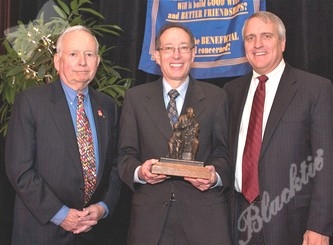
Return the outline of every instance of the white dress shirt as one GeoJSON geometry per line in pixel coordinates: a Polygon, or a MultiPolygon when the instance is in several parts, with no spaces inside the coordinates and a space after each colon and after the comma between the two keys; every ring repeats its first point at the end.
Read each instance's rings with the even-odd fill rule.
{"type": "Polygon", "coordinates": [[[283,58],[280,63],[273,71],[268,74],[259,74],[253,71],[253,75],[251,81],[247,97],[244,107],[241,121],[238,139],[237,156],[236,162],[235,179],[235,190],[241,193],[242,187],[242,161],[243,155],[246,139],[249,122],[252,105],[253,98],[257,87],[259,83],[258,77],[261,75],[266,75],[268,78],[265,88],[265,101],[264,106],[263,121],[262,138],[263,138],[267,122],[270,112],[281,77],[285,67],[285,63],[283,58]]]}

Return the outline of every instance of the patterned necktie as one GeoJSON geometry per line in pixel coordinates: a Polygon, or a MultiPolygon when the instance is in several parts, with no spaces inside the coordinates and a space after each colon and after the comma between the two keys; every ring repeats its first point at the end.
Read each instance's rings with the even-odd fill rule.
{"type": "Polygon", "coordinates": [[[92,134],[89,122],[85,112],[83,103],[84,99],[84,94],[78,94],[77,117],[77,139],[82,167],[84,180],[84,200],[86,205],[89,200],[94,192],[96,185],[96,167],[94,149],[92,134]]]}
{"type": "Polygon", "coordinates": [[[257,198],[259,194],[258,165],[260,152],[261,148],[262,138],[262,126],[264,106],[265,96],[265,83],[269,78],[263,74],[262,76],[258,77],[259,81],[253,100],[248,129],[246,141],[243,155],[242,172],[242,192],[246,199],[251,203],[257,198]]]}
{"type": "Polygon", "coordinates": [[[171,125],[175,124],[177,122],[178,118],[178,114],[176,104],[176,99],[179,95],[178,91],[174,89],[171,89],[168,94],[170,98],[170,100],[168,106],[167,105],[168,116],[170,120],[171,125]]]}

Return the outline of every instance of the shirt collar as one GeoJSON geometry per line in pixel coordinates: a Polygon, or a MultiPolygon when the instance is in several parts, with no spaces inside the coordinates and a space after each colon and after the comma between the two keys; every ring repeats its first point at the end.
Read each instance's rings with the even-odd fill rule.
{"type": "MultiPolygon", "coordinates": [[[[177,88],[176,88],[178,92],[182,98],[185,98],[186,93],[189,83],[189,76],[187,76],[184,82],[177,88]]],[[[168,92],[172,89],[173,89],[167,81],[163,78],[163,95],[164,97],[168,97],[168,92]]]]}
{"type": "Polygon", "coordinates": [[[282,59],[279,64],[274,70],[267,74],[259,74],[253,70],[253,76],[252,78],[253,80],[261,75],[266,75],[268,77],[268,81],[265,83],[269,83],[273,81],[278,77],[280,78],[285,68],[285,64],[286,66],[284,59],[282,59]]]}
{"type": "MultiPolygon", "coordinates": [[[[63,82],[61,80],[61,84],[67,96],[70,100],[70,101],[74,102],[75,101],[77,97],[76,98],[77,94],[77,91],[71,88],[63,82]]],[[[82,90],[82,92],[85,96],[85,98],[88,98],[89,96],[88,90],[88,86],[82,90]]],[[[85,101],[87,101],[86,99],[85,101]]]]}

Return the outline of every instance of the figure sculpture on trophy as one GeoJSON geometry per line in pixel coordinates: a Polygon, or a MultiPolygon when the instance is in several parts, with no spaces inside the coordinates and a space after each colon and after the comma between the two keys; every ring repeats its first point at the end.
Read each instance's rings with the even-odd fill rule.
{"type": "Polygon", "coordinates": [[[178,176],[196,177],[205,178],[209,178],[210,174],[209,170],[205,168],[203,162],[195,161],[195,156],[199,146],[199,133],[200,129],[199,124],[196,119],[195,114],[193,108],[186,108],[186,114],[179,116],[178,120],[173,126],[173,133],[168,143],[169,151],[167,158],[161,158],[159,162],[155,164],[152,168],[152,172],[154,173],[178,176]]]}
{"type": "Polygon", "coordinates": [[[172,136],[169,141],[169,156],[174,159],[178,159],[185,160],[194,161],[195,157],[199,144],[198,135],[199,137],[199,124],[196,120],[195,115],[193,108],[187,108],[186,114],[180,116],[177,122],[173,125],[174,132],[172,136]]]}

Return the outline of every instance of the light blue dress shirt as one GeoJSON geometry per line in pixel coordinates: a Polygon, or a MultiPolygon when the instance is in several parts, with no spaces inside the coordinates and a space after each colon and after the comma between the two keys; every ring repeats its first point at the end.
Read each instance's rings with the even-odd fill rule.
{"type": "MultiPolygon", "coordinates": [[[[84,107],[87,117],[89,121],[92,133],[93,139],[95,157],[96,165],[96,173],[98,173],[99,165],[98,142],[96,128],[90,99],[88,91],[88,86],[82,92],[85,96],[84,103],[84,107]]],[[[75,131],[77,133],[76,119],[77,97],[77,92],[62,82],[61,83],[65,93],[66,99],[67,100],[75,131]]],[[[50,221],[56,224],[56,225],[60,225],[66,217],[69,211],[69,207],[64,205],[50,221]]],[[[105,211],[105,215],[103,217],[107,216],[108,212],[108,208],[104,202],[98,202],[103,207],[105,211]]]]}
{"type": "MultiPolygon", "coordinates": [[[[179,116],[181,112],[184,102],[187,90],[189,83],[189,75],[182,84],[177,88],[176,88],[179,94],[179,95],[176,99],[176,103],[178,115],[179,116]]],[[[170,99],[168,92],[172,89],[173,89],[167,81],[163,78],[163,95],[166,109],[170,99]]]]}

